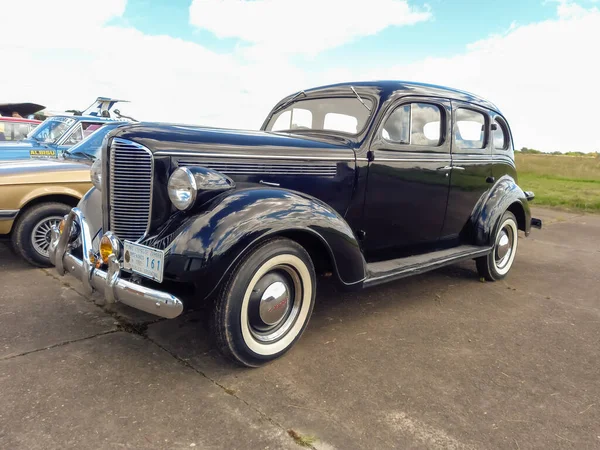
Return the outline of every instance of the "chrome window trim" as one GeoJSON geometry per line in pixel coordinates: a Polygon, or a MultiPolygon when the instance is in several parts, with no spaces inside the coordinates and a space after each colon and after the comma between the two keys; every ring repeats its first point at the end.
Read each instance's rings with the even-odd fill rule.
{"type": "Polygon", "coordinates": [[[158,151],[153,154],[159,156],[166,156],[201,157],[229,158],[248,159],[258,159],[281,160],[310,161],[355,161],[356,157],[338,157],[295,155],[260,155],[223,153],[183,152],[158,151]]]}

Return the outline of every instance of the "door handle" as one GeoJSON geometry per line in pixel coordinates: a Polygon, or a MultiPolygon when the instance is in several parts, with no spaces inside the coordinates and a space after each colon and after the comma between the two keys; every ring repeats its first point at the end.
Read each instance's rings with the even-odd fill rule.
{"type": "Polygon", "coordinates": [[[460,166],[446,166],[436,169],[439,171],[449,171],[454,169],[455,170],[465,170],[465,168],[460,166]]]}

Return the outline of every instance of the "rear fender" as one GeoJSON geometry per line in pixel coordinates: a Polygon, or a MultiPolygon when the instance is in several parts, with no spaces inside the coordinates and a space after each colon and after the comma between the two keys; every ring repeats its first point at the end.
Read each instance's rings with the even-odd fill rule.
{"type": "Polygon", "coordinates": [[[365,263],[359,244],[350,227],[338,213],[316,198],[296,192],[282,189],[251,188],[225,192],[194,211],[194,215],[188,216],[174,233],[177,235],[170,246],[165,262],[165,277],[179,281],[195,283],[206,296],[217,287],[224,276],[247,250],[268,237],[301,233],[309,234],[321,242],[329,254],[335,274],[343,285],[356,285],[365,279],[365,263]]]}
{"type": "Polygon", "coordinates": [[[473,232],[475,245],[492,245],[496,229],[501,218],[508,209],[516,216],[519,229],[525,232],[526,236],[530,233],[531,221],[531,215],[526,194],[516,183],[514,179],[509,175],[505,175],[498,180],[491,189],[480,200],[476,206],[471,217],[471,229],[473,232]]]}

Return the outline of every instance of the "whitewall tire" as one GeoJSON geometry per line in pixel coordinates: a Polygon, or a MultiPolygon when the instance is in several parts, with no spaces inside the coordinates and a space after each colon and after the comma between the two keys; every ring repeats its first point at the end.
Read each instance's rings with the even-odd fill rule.
{"type": "Polygon", "coordinates": [[[516,218],[512,212],[506,211],[502,217],[496,230],[494,238],[494,246],[491,253],[484,257],[478,258],[476,262],[479,275],[489,281],[494,281],[502,279],[508,274],[514,262],[517,251],[518,243],[518,226],[516,218]]]}
{"type": "Polygon", "coordinates": [[[225,355],[244,365],[252,367],[259,366],[282,355],[291,348],[300,337],[308,324],[314,304],[316,284],[314,266],[306,250],[294,241],[282,238],[275,238],[260,244],[243,257],[224,283],[223,288],[216,301],[212,323],[213,332],[220,350],[225,355]]]}

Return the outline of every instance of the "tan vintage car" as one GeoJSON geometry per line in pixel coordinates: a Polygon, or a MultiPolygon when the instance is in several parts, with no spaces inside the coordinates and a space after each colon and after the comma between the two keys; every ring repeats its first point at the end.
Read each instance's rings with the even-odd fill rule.
{"type": "Polygon", "coordinates": [[[102,141],[107,133],[123,123],[107,125],[96,131],[86,139],[70,149],[61,157],[54,159],[27,159],[1,162],[0,167],[0,237],[10,237],[15,251],[34,266],[49,266],[48,251],[51,227],[59,222],[79,201],[92,186],[90,178],[90,168],[100,151],[102,141]]]}

